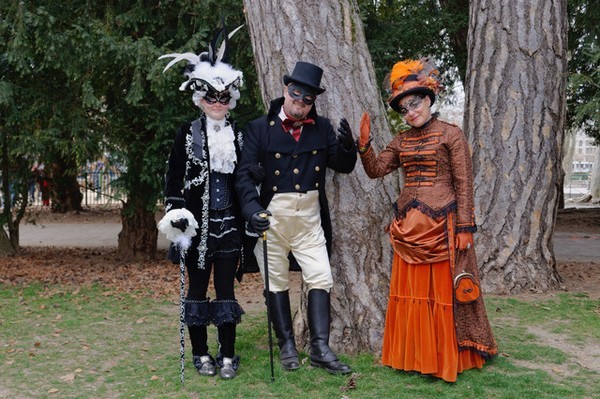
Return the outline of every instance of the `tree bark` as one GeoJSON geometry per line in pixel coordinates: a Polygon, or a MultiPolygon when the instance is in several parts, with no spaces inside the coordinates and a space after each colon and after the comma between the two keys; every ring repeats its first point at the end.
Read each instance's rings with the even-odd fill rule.
{"type": "Polygon", "coordinates": [[[118,254],[121,259],[132,260],[146,260],[155,258],[156,254],[158,231],[156,225],[154,212],[148,211],[144,206],[140,206],[129,202],[125,202],[121,211],[122,229],[118,236],[118,254]]]}
{"type": "Polygon", "coordinates": [[[560,278],[557,273],[552,240],[561,181],[561,159],[565,122],[567,59],[567,18],[566,0],[537,0],[529,2],[508,0],[473,0],[470,8],[469,55],[466,83],[466,108],[464,124],[473,152],[474,162],[476,214],[479,226],[477,252],[483,277],[482,285],[485,291],[504,294],[512,293],[545,291],[559,287],[560,278]]]}
{"type": "Polygon", "coordinates": [[[82,207],[81,203],[83,198],[77,179],[77,170],[76,161],[67,159],[63,157],[59,157],[51,164],[51,189],[52,207],[53,211],[63,213],[71,211],[81,211],[82,207]]]}
{"type": "Polygon", "coordinates": [[[15,247],[13,246],[9,237],[4,229],[5,228],[0,228],[0,258],[4,257],[8,257],[12,256],[17,252],[15,247]]]}
{"type": "MultiPolygon", "coordinates": [[[[375,146],[381,148],[392,139],[390,133],[356,4],[352,1],[323,2],[311,0],[302,2],[270,0],[258,1],[244,0],[246,19],[254,51],[258,76],[265,105],[272,99],[283,95],[282,75],[291,73],[297,60],[311,62],[324,69],[322,85],[327,90],[318,97],[316,104],[318,113],[331,119],[334,126],[346,116],[357,137],[359,120],[364,110],[372,115],[372,134],[375,146]]],[[[369,180],[358,160],[355,172],[347,174],[328,173],[327,192],[333,224],[333,250],[331,261],[334,283],[331,293],[332,312],[331,347],[350,354],[362,351],[378,352],[381,347],[391,265],[391,252],[387,235],[382,228],[393,216],[392,203],[396,200],[399,189],[399,174],[392,174],[384,179],[369,180]]],[[[299,345],[306,344],[307,332],[305,295],[302,294],[300,310],[295,319],[295,329],[299,345]]]]}
{"type": "Polygon", "coordinates": [[[591,202],[595,204],[600,203],[600,146],[597,146],[595,151],[594,164],[590,179],[590,186],[591,202]]]}
{"type": "Polygon", "coordinates": [[[565,140],[563,144],[563,149],[562,168],[564,177],[562,182],[563,192],[562,199],[563,197],[562,204],[559,200],[559,209],[564,209],[564,193],[571,184],[572,179],[572,175],[573,165],[572,163],[575,150],[576,136],[576,132],[567,132],[565,135],[565,140]]]}

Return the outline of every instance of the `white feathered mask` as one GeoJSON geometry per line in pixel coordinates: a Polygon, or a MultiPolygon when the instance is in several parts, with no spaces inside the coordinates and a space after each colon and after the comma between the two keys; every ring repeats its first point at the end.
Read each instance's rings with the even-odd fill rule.
{"type": "Polygon", "coordinates": [[[244,25],[241,25],[229,34],[227,34],[226,28],[222,28],[215,36],[213,40],[209,46],[209,50],[198,55],[190,52],[184,53],[174,53],[163,55],[158,59],[173,58],[164,68],[163,73],[180,61],[185,60],[188,62],[183,75],[188,79],[180,85],[179,90],[184,91],[189,88],[203,97],[210,91],[218,93],[228,90],[231,96],[230,109],[234,108],[240,96],[239,88],[243,85],[243,73],[233,68],[228,62],[228,51],[227,46],[228,40],[244,25]],[[222,36],[223,40],[217,52],[215,50],[218,41],[222,36]]]}

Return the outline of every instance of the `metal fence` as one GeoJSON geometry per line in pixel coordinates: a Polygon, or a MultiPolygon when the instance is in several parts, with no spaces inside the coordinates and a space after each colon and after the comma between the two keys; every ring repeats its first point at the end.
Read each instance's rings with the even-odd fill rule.
{"type": "MultiPolygon", "coordinates": [[[[112,182],[120,176],[120,172],[115,168],[104,170],[84,170],[78,175],[77,179],[80,190],[83,196],[82,205],[85,206],[102,205],[117,204],[124,198],[117,195],[112,182]]],[[[43,179],[31,180],[28,196],[29,205],[38,206],[49,206],[49,186],[45,184],[43,179]]]]}

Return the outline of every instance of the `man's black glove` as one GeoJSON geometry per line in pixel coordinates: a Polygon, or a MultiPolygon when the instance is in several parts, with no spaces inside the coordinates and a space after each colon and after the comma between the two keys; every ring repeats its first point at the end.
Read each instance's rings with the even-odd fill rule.
{"type": "Polygon", "coordinates": [[[255,213],[252,215],[249,222],[252,228],[257,232],[261,233],[269,229],[270,223],[268,217],[272,215],[268,210],[264,210],[255,213]]]}
{"type": "Polygon", "coordinates": [[[339,134],[338,134],[337,138],[340,143],[344,149],[348,151],[354,149],[354,141],[352,133],[350,126],[348,122],[345,118],[341,118],[340,125],[337,130],[339,134]]]}
{"type": "Polygon", "coordinates": [[[170,222],[172,227],[176,228],[182,231],[184,233],[189,225],[189,223],[188,219],[184,218],[176,220],[170,222]]]}
{"type": "Polygon", "coordinates": [[[251,165],[248,169],[251,176],[255,184],[256,185],[260,185],[264,179],[265,177],[265,171],[263,167],[259,164],[254,164],[256,165],[251,165]]]}

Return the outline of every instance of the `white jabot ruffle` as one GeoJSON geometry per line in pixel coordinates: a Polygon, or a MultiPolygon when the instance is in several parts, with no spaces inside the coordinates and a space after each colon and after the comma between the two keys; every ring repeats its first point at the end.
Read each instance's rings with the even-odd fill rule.
{"type": "Polygon", "coordinates": [[[221,120],[216,120],[207,116],[206,121],[207,138],[210,160],[210,170],[222,173],[233,173],[237,160],[234,143],[235,135],[231,126],[225,119],[221,120]]]}

